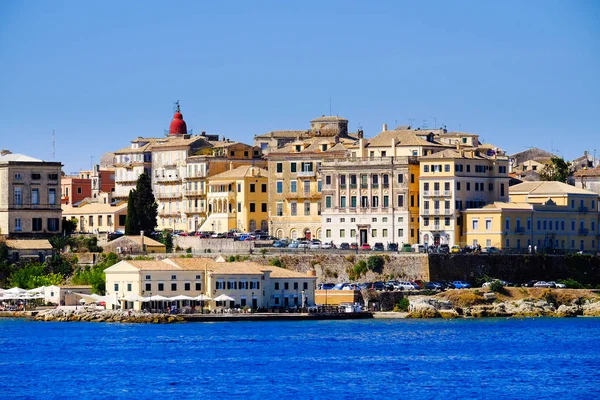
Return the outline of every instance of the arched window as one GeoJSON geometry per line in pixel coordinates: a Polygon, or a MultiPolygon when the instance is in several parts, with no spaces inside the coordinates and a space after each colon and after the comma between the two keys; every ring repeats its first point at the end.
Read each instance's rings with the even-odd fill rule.
{"type": "Polygon", "coordinates": [[[283,231],[284,230],[280,229],[278,231],[277,229],[276,237],[280,239],[283,238],[283,231]]]}
{"type": "Polygon", "coordinates": [[[294,229],[295,230],[291,230],[290,235],[290,236],[292,240],[296,240],[298,238],[298,234],[296,230],[294,229]]]}
{"type": "Polygon", "coordinates": [[[249,232],[252,232],[256,230],[256,221],[252,219],[249,222],[249,232]]]}
{"type": "Polygon", "coordinates": [[[268,232],[268,224],[266,220],[262,220],[261,223],[261,228],[260,228],[262,232],[268,232]]]}

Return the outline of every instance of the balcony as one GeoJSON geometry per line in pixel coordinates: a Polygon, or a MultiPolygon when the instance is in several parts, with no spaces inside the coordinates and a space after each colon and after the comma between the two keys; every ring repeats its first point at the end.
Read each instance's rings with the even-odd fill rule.
{"type": "Polygon", "coordinates": [[[179,183],[181,182],[181,178],[179,176],[175,175],[173,176],[163,176],[155,177],[155,182],[160,183],[179,183]]]}
{"type": "Polygon", "coordinates": [[[123,178],[119,178],[115,179],[115,183],[120,184],[133,184],[137,183],[138,177],[121,177],[123,178]]]}
{"type": "Polygon", "coordinates": [[[443,195],[445,197],[450,197],[452,196],[452,192],[449,190],[444,190],[443,195]]]}
{"type": "Polygon", "coordinates": [[[188,173],[185,178],[187,180],[199,179],[206,178],[206,173],[198,171],[193,171],[189,173],[188,173]]]}
{"type": "Polygon", "coordinates": [[[430,190],[423,190],[422,193],[423,196],[430,196],[431,192],[430,190]]]}
{"type": "Polygon", "coordinates": [[[347,187],[347,185],[345,184],[340,184],[340,189],[346,189],[347,187]]]}
{"type": "Polygon", "coordinates": [[[428,209],[423,209],[421,213],[421,215],[430,215],[430,210],[428,209]]]}
{"type": "Polygon", "coordinates": [[[517,234],[524,234],[525,232],[525,228],[523,227],[517,227],[514,229],[514,233],[517,234]]]}
{"type": "Polygon", "coordinates": [[[298,177],[314,177],[316,174],[316,172],[314,171],[299,171],[297,174],[298,177]]]}
{"type": "Polygon", "coordinates": [[[350,189],[356,189],[357,188],[357,184],[350,184],[350,189]]]}
{"type": "Polygon", "coordinates": [[[440,192],[441,194],[440,190],[434,190],[433,192],[433,196],[436,197],[440,197],[440,192]]]}
{"type": "Polygon", "coordinates": [[[579,229],[578,233],[579,233],[580,236],[587,236],[589,234],[589,230],[587,229],[579,229]]]}
{"type": "Polygon", "coordinates": [[[205,214],[205,209],[200,207],[187,207],[185,211],[186,214],[205,214]]]}
{"type": "Polygon", "coordinates": [[[361,189],[368,189],[368,184],[361,184],[361,189]]]}
{"type": "Polygon", "coordinates": [[[292,193],[285,193],[284,196],[287,199],[307,199],[316,198],[320,197],[320,193],[302,192],[294,192],[292,193]]]}
{"type": "Polygon", "coordinates": [[[178,192],[174,193],[155,193],[155,198],[160,199],[181,199],[182,195],[182,193],[181,192],[178,192]]]}
{"type": "Polygon", "coordinates": [[[382,185],[383,189],[388,189],[390,187],[389,183],[383,183],[382,185]]]}
{"type": "Polygon", "coordinates": [[[181,212],[179,211],[175,211],[161,210],[163,211],[159,211],[158,214],[161,217],[179,217],[181,216],[181,212]]]}
{"type": "Polygon", "coordinates": [[[371,187],[374,189],[375,189],[379,188],[379,184],[377,183],[372,183],[371,187]]]}
{"type": "Polygon", "coordinates": [[[184,189],[184,195],[188,197],[197,197],[205,195],[205,193],[204,189],[184,189]]]}
{"type": "Polygon", "coordinates": [[[585,213],[589,212],[589,211],[588,207],[579,207],[578,210],[579,213],[585,213]]]}

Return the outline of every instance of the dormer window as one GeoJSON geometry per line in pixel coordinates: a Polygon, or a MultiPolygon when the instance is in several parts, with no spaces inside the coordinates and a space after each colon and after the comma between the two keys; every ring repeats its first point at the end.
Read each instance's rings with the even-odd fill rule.
{"type": "Polygon", "coordinates": [[[302,147],[303,146],[299,145],[294,146],[296,147],[296,152],[301,152],[302,148],[302,147]]]}
{"type": "Polygon", "coordinates": [[[327,149],[327,144],[322,144],[322,151],[326,151],[327,149]]]}

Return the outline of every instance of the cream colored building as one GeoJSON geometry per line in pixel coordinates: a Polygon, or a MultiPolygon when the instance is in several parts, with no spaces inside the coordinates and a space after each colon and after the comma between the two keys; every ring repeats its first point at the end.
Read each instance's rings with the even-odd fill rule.
{"type": "Polygon", "coordinates": [[[45,237],[54,235],[61,232],[61,203],[60,199],[61,179],[61,162],[44,161],[21,154],[14,154],[9,151],[3,150],[0,154],[0,236],[8,236],[12,238],[37,237],[45,237]]]}
{"type": "Polygon", "coordinates": [[[87,202],[84,200],[77,206],[63,204],[62,209],[63,217],[68,220],[75,218],[77,221],[77,231],[87,233],[118,232],[124,232],[127,213],[127,201],[121,201],[117,203],[107,202],[87,202]]]}
{"type": "Polygon", "coordinates": [[[271,148],[267,155],[269,176],[269,201],[270,223],[269,230],[270,234],[281,238],[286,237],[294,239],[301,238],[317,238],[325,240],[321,230],[322,224],[321,214],[322,208],[322,183],[321,164],[327,159],[339,159],[347,156],[348,147],[354,143],[363,134],[360,130],[358,134],[348,134],[348,120],[338,117],[328,117],[324,116],[311,121],[311,127],[309,137],[286,144],[282,147],[275,149],[271,148]]]}
{"type": "Polygon", "coordinates": [[[249,165],[245,165],[207,178],[209,190],[207,194],[208,212],[208,217],[200,229],[204,231],[211,231],[219,233],[227,232],[232,229],[236,229],[241,232],[253,232],[258,229],[266,232],[268,228],[268,174],[267,170],[249,165]]]}
{"type": "Polygon", "coordinates": [[[480,208],[495,201],[508,201],[509,192],[508,159],[503,152],[490,150],[482,151],[475,148],[462,149],[459,145],[457,150],[446,149],[420,158],[420,199],[419,203],[420,215],[420,243],[430,245],[448,244],[449,246],[456,245],[461,245],[461,234],[463,223],[461,212],[469,208],[480,208]]]}
{"type": "Polygon", "coordinates": [[[492,246],[506,250],[529,251],[529,245],[539,250],[580,251],[598,252],[598,230],[598,194],[577,188],[558,182],[537,182],[520,183],[510,188],[510,202],[495,202],[479,209],[469,209],[464,212],[465,224],[465,243],[486,247],[492,246]]]}
{"type": "MultiPolygon", "coordinates": [[[[117,302],[121,307],[134,308],[141,308],[140,302],[128,303],[123,299],[132,294],[147,297],[158,295],[169,297],[184,295],[195,297],[202,294],[213,299],[223,294],[233,297],[233,301],[220,305],[228,308],[249,306],[255,309],[261,308],[301,306],[304,295],[306,305],[314,305],[314,297],[316,281],[314,274],[305,274],[272,266],[266,266],[251,262],[225,262],[221,257],[216,260],[208,258],[174,258],[152,261],[124,260],[106,269],[106,295],[115,301],[107,303],[107,308],[112,308],[117,302]]],[[[213,301],[207,301],[206,306],[212,310],[218,305],[213,301]]]]}
{"type": "Polygon", "coordinates": [[[131,190],[135,188],[139,176],[144,173],[151,175],[152,161],[151,145],[157,139],[151,138],[145,138],[139,137],[131,141],[131,146],[114,152],[115,184],[115,190],[112,196],[117,199],[127,199],[131,190]]]}

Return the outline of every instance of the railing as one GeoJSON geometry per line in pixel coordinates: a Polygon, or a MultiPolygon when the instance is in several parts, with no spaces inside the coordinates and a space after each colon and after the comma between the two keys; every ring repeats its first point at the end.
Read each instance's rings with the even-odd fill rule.
{"type": "Polygon", "coordinates": [[[311,198],[320,197],[320,193],[302,192],[294,192],[292,193],[285,193],[284,197],[287,199],[291,199],[304,198],[306,199],[311,198]]]}
{"type": "Polygon", "coordinates": [[[454,210],[452,209],[443,209],[443,214],[446,215],[450,215],[448,216],[454,215],[454,210]]]}
{"type": "Polygon", "coordinates": [[[421,214],[424,215],[430,215],[430,210],[428,209],[423,209],[421,214]]]}
{"type": "Polygon", "coordinates": [[[451,197],[451,195],[452,195],[450,190],[444,190],[444,197],[451,197]]]}
{"type": "Polygon", "coordinates": [[[192,172],[188,174],[187,173],[185,179],[195,179],[204,178],[206,177],[206,173],[202,172],[192,172]]]}
{"type": "Polygon", "coordinates": [[[188,188],[184,189],[184,195],[189,197],[196,196],[201,196],[205,194],[205,190],[203,189],[186,189],[188,188]]]}
{"type": "Polygon", "coordinates": [[[434,215],[439,215],[441,214],[441,210],[439,209],[434,209],[434,215]]]}
{"type": "Polygon", "coordinates": [[[368,184],[361,184],[361,189],[367,189],[368,188],[368,184]]]}
{"type": "Polygon", "coordinates": [[[115,179],[115,183],[136,183],[138,179],[138,177],[127,177],[125,178],[119,178],[115,179]]]}
{"type": "Polygon", "coordinates": [[[588,207],[579,207],[578,210],[579,213],[587,213],[589,211],[588,207]]]}
{"type": "Polygon", "coordinates": [[[158,215],[162,217],[179,216],[180,216],[180,211],[168,211],[164,210],[158,212],[158,215]]]}
{"type": "Polygon", "coordinates": [[[323,162],[322,167],[328,166],[351,165],[372,165],[376,164],[385,165],[389,165],[393,164],[395,165],[418,164],[418,160],[417,157],[387,157],[389,156],[381,157],[377,157],[351,157],[343,158],[329,159],[323,162]]]}
{"type": "Polygon", "coordinates": [[[435,197],[439,197],[440,195],[440,190],[434,190],[433,192],[433,196],[435,197]]]}
{"type": "Polygon", "coordinates": [[[356,189],[357,188],[357,184],[350,184],[350,189],[356,189]]]}
{"type": "Polygon", "coordinates": [[[434,224],[432,225],[433,229],[434,230],[438,231],[441,230],[441,225],[439,224],[434,224]]]}
{"type": "Polygon", "coordinates": [[[423,196],[430,196],[430,190],[423,190],[422,192],[423,196]]]}
{"type": "Polygon", "coordinates": [[[514,229],[514,233],[517,234],[524,234],[525,230],[525,228],[523,227],[517,227],[514,229]]]}
{"type": "Polygon", "coordinates": [[[585,236],[589,234],[589,230],[587,229],[579,229],[579,235],[584,236],[585,236]]]}
{"type": "Polygon", "coordinates": [[[314,170],[312,171],[298,171],[297,175],[299,176],[297,177],[314,177],[316,173],[314,170]]]}
{"type": "Polygon", "coordinates": [[[347,185],[345,184],[340,184],[340,189],[346,189],[347,187],[347,185]]]}
{"type": "Polygon", "coordinates": [[[187,207],[185,211],[186,214],[203,214],[205,213],[205,209],[200,207],[187,207]]]}
{"type": "Polygon", "coordinates": [[[155,181],[158,182],[181,182],[181,178],[180,177],[176,175],[177,176],[163,176],[155,177],[155,181]]]}
{"type": "Polygon", "coordinates": [[[155,197],[159,199],[174,199],[183,197],[181,192],[171,193],[162,193],[158,192],[160,193],[155,193],[155,197]]]}
{"type": "Polygon", "coordinates": [[[386,189],[390,187],[389,183],[383,183],[382,186],[385,190],[386,189]]]}
{"type": "Polygon", "coordinates": [[[379,186],[379,184],[377,183],[372,183],[371,187],[374,189],[378,188],[379,186]]]}

